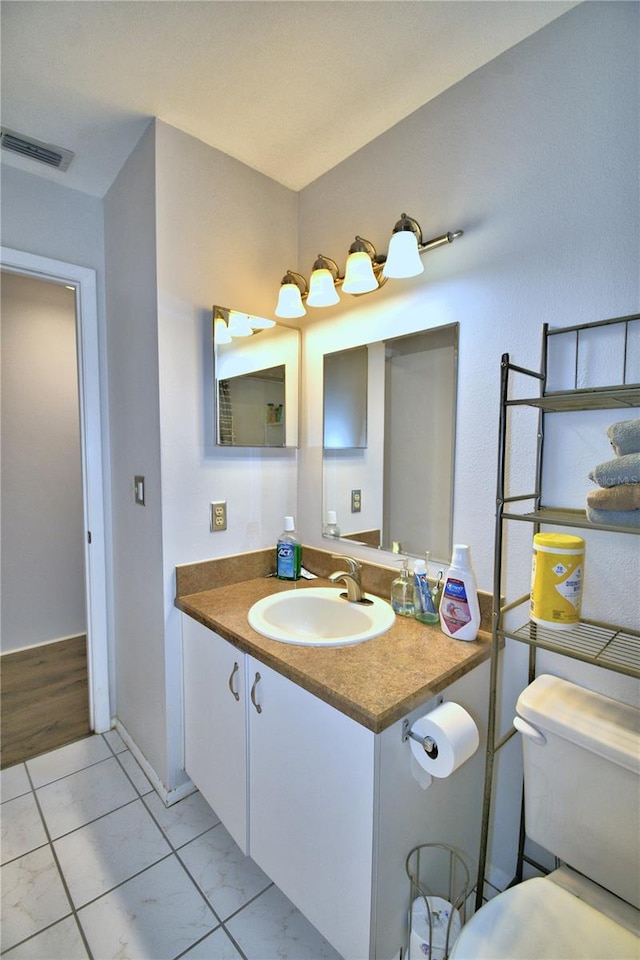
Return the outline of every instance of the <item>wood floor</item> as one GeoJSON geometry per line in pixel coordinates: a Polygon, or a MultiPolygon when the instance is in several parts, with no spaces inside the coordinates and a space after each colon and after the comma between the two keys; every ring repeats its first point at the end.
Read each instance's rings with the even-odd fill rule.
{"type": "Polygon", "coordinates": [[[90,731],[89,721],[86,640],[84,635],[4,655],[0,659],[0,764],[2,768],[25,760],[88,735],[90,731]]]}

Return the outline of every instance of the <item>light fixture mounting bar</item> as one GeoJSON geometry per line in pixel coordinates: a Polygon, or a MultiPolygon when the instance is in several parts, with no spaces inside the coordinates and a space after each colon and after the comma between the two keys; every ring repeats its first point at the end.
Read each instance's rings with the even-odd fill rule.
{"type": "Polygon", "coordinates": [[[448,232],[444,234],[419,244],[418,246],[419,254],[451,243],[456,239],[463,236],[464,230],[458,230],[453,232],[448,232]]]}

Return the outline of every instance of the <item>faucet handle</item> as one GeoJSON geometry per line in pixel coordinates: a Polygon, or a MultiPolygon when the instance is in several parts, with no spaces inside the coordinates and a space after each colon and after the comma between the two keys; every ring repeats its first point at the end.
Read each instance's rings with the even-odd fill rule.
{"type": "Polygon", "coordinates": [[[355,577],[359,577],[361,573],[361,565],[357,560],[349,556],[332,554],[332,558],[344,561],[347,565],[349,574],[355,577]]]}

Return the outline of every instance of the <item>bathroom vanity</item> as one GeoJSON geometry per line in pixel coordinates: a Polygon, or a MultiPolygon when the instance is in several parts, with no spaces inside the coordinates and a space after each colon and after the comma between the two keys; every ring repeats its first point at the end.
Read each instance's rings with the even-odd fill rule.
{"type": "Polygon", "coordinates": [[[463,852],[473,869],[479,833],[483,762],[481,750],[447,780],[436,780],[424,791],[412,776],[409,743],[402,738],[402,719],[412,722],[437,704],[439,695],[464,705],[483,732],[486,707],[488,635],[483,633],[474,644],[451,640],[438,630],[400,617],[386,634],[354,646],[325,649],[295,646],[264,638],[249,627],[246,614],[255,601],[275,591],[305,589],[304,580],[292,585],[263,577],[178,597],[176,604],[183,613],[185,769],[244,852],[255,861],[345,958],[392,958],[404,942],[409,890],[404,861],[413,845],[429,841],[448,842],[463,852]]]}

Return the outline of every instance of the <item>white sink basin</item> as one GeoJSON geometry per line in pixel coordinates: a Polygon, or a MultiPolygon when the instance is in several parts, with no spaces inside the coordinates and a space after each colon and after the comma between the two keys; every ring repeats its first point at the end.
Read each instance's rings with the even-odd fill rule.
{"type": "Polygon", "coordinates": [[[257,601],[248,611],[248,620],[251,627],[265,637],[291,644],[326,647],[356,644],[386,632],[394,623],[395,615],[390,605],[378,597],[366,595],[365,602],[353,603],[342,597],[340,588],[312,587],[292,590],[275,594],[257,601]]]}

